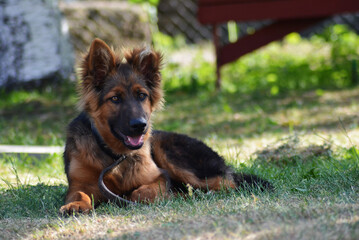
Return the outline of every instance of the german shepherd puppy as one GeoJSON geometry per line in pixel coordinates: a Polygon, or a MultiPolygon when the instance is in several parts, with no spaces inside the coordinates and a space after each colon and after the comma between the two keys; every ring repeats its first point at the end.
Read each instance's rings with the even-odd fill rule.
{"type": "Polygon", "coordinates": [[[168,196],[169,192],[181,190],[185,190],[184,185],[189,184],[195,188],[206,190],[219,190],[223,188],[234,188],[248,184],[259,184],[265,187],[269,187],[269,183],[254,176],[234,173],[230,167],[226,166],[224,160],[215,152],[203,143],[187,136],[174,133],[158,131],[151,131],[151,113],[160,107],[162,103],[162,95],[160,70],[162,57],[158,52],[144,48],[131,50],[124,53],[122,57],[114,52],[106,43],[99,39],[95,39],[83,60],[80,70],[81,81],[79,85],[80,105],[82,113],[69,124],[67,131],[67,137],[64,155],[65,169],[69,185],[64,207],[60,209],[60,213],[89,212],[95,206],[101,202],[108,201],[101,193],[97,183],[102,170],[113,163],[119,156],[125,155],[126,159],[114,169],[104,178],[104,182],[109,189],[116,194],[131,201],[144,202],[152,202],[156,199],[168,196]]]}

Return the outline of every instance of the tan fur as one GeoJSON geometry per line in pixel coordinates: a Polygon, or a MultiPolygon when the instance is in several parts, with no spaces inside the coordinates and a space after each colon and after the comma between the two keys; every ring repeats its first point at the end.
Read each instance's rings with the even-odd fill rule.
{"type": "Polygon", "coordinates": [[[169,180],[165,172],[168,172],[170,178],[176,181],[189,184],[196,188],[207,190],[219,190],[223,188],[236,188],[235,184],[231,176],[218,176],[206,179],[199,179],[190,168],[184,169],[171,163],[157,141],[162,141],[151,137],[151,113],[162,106],[163,100],[160,71],[162,55],[157,52],[147,48],[134,49],[124,53],[124,61],[109,47],[101,40],[95,39],[81,65],[79,89],[80,100],[79,106],[84,113],[85,117],[75,120],[67,135],[65,154],[66,171],[69,183],[69,187],[64,206],[60,208],[61,213],[83,212],[88,213],[94,205],[107,200],[101,193],[97,184],[101,171],[115,161],[98,140],[92,128],[95,128],[105,144],[114,154],[123,154],[127,156],[125,160],[104,177],[104,183],[113,193],[133,201],[148,202],[153,202],[157,199],[168,197],[169,180]],[[134,116],[138,119],[142,119],[145,115],[147,130],[142,128],[141,133],[133,132],[130,137],[123,134],[121,128],[131,129],[130,123],[134,116]],[[143,137],[144,141],[142,147],[136,144],[129,147],[129,139],[132,140],[139,136],[143,137]],[[119,99],[127,99],[127,104],[120,105],[119,99]],[[132,119],[122,122],[127,115],[132,119]],[[155,161],[152,157],[151,152],[156,155],[155,161]]]}
{"type": "MultiPolygon", "coordinates": [[[[107,101],[99,107],[98,102],[98,94],[95,87],[101,86],[106,76],[116,75],[115,67],[121,63],[120,58],[115,56],[114,52],[101,40],[95,39],[91,46],[88,55],[84,57],[80,73],[81,79],[79,91],[80,95],[80,107],[89,114],[94,121],[95,126],[106,143],[114,153],[127,155],[126,160],[105,177],[104,181],[110,190],[119,195],[135,201],[153,202],[158,197],[165,196],[167,191],[167,181],[151,158],[149,142],[147,140],[150,136],[150,130],[145,134],[143,146],[138,150],[130,150],[112,134],[108,124],[108,120],[118,107],[107,101]]],[[[61,213],[80,212],[89,212],[92,208],[92,198],[95,205],[104,200],[97,185],[98,178],[103,168],[111,163],[109,159],[97,159],[102,154],[92,150],[99,148],[91,145],[97,144],[93,140],[89,140],[84,137],[72,136],[70,131],[68,137],[76,140],[71,144],[71,148],[67,153],[70,162],[68,174],[69,188],[65,203],[60,209],[61,213]]],[[[133,66],[134,70],[151,80],[155,85],[160,83],[159,74],[155,74],[150,76],[151,72],[149,68],[156,67],[158,72],[161,58],[159,54],[150,51],[145,53],[141,50],[133,50],[132,55],[126,54],[127,62],[133,66]],[[156,61],[155,66],[148,61],[156,61]]],[[[150,93],[139,84],[132,84],[132,94],[142,91],[151,96],[143,102],[143,109],[149,115],[162,103],[162,91],[158,86],[150,93]]],[[[105,99],[125,90],[118,86],[106,94],[105,99]]]]}
{"type": "Polygon", "coordinates": [[[161,76],[159,71],[161,67],[162,57],[160,53],[153,51],[149,51],[149,49],[144,48],[142,49],[135,49],[125,52],[124,56],[128,63],[134,66],[134,69],[148,77],[154,79],[154,90],[151,96],[152,110],[154,111],[162,107],[163,103],[163,94],[162,89],[160,85],[160,80],[161,76]],[[153,64],[149,64],[148,61],[152,61],[153,64]]]}

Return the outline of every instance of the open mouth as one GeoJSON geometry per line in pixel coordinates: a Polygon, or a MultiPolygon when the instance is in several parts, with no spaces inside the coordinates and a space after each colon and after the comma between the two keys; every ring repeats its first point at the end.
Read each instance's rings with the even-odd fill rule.
{"type": "Polygon", "coordinates": [[[132,148],[139,148],[143,145],[144,141],[144,135],[140,135],[140,136],[131,137],[129,136],[125,136],[123,137],[125,145],[132,148]]]}
{"type": "Polygon", "coordinates": [[[144,138],[145,134],[143,134],[136,136],[127,136],[120,132],[121,131],[116,131],[113,129],[111,129],[111,130],[115,137],[123,141],[124,145],[128,148],[132,150],[135,150],[141,148],[144,142],[144,138]]]}

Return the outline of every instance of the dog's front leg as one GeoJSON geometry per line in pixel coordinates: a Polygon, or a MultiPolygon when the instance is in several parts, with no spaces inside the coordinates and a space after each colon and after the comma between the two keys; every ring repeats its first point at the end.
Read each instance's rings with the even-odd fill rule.
{"type": "Polygon", "coordinates": [[[68,195],[66,199],[65,205],[60,208],[60,213],[63,214],[82,213],[89,213],[89,211],[93,209],[92,208],[91,199],[89,195],[82,191],[76,191],[69,194],[68,195]]]}
{"type": "Polygon", "coordinates": [[[90,183],[85,183],[79,184],[81,183],[72,181],[70,185],[66,198],[65,203],[60,209],[60,214],[86,213],[89,213],[93,208],[93,204],[97,205],[96,204],[103,200],[100,192],[97,186],[97,182],[90,183]]]}
{"type": "Polygon", "coordinates": [[[93,204],[97,204],[104,199],[103,198],[97,185],[98,178],[99,174],[99,170],[83,164],[77,161],[73,160],[70,165],[69,175],[68,176],[69,184],[69,188],[66,196],[65,203],[60,209],[60,214],[85,213],[89,213],[93,208],[93,204]]]}

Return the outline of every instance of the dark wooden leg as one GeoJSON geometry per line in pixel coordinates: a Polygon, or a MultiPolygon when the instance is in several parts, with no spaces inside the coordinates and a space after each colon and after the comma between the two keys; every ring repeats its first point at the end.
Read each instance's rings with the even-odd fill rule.
{"type": "Polygon", "coordinates": [[[263,28],[255,32],[254,34],[245,36],[238,39],[237,42],[221,46],[220,50],[217,54],[217,65],[222,66],[226,64],[236,60],[240,57],[257,49],[273,41],[279,40],[288,34],[292,32],[299,32],[313,25],[318,23],[325,18],[315,18],[313,19],[303,19],[283,20],[275,22],[270,25],[263,28]]]}
{"type": "Polygon", "coordinates": [[[219,37],[219,30],[218,25],[213,25],[213,40],[215,49],[216,65],[216,81],[215,86],[217,90],[220,90],[221,86],[220,70],[219,59],[219,52],[220,48],[219,37]]]}

